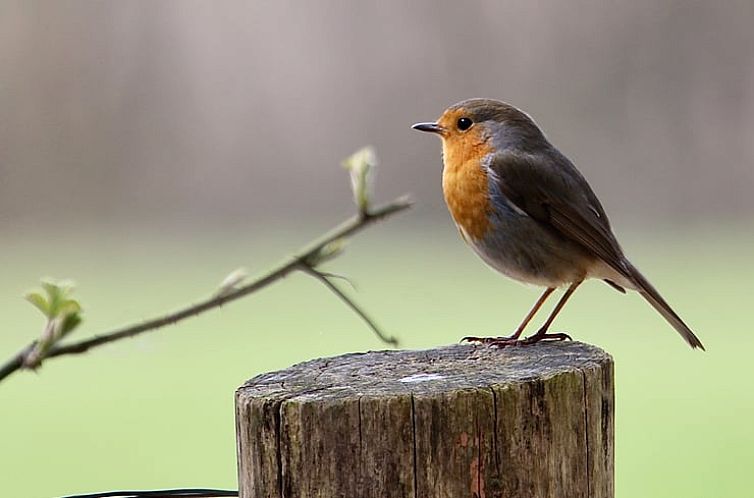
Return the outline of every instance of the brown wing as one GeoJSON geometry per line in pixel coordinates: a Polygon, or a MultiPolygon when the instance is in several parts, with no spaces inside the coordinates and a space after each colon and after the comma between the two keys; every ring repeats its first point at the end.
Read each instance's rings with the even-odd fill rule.
{"type": "Polygon", "coordinates": [[[608,219],[598,199],[586,181],[569,160],[553,148],[539,155],[508,153],[501,153],[489,165],[496,175],[500,191],[509,201],[550,230],[578,244],[599,258],[636,285],[640,293],[682,336],[692,347],[704,349],[702,343],[651,284],[625,257],[610,227],[608,219]]]}
{"type": "Polygon", "coordinates": [[[598,199],[586,181],[569,160],[553,148],[537,155],[511,152],[497,154],[489,165],[496,175],[500,192],[511,202],[530,216],[561,236],[578,244],[602,260],[621,274],[631,278],[622,250],[611,230],[608,219],[598,199]]]}

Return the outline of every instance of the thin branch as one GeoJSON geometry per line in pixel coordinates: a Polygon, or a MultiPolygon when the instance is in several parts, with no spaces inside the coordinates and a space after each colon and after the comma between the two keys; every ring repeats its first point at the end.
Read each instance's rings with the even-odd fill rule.
{"type": "Polygon", "coordinates": [[[34,341],[4,363],[0,368],[0,381],[21,368],[27,355],[33,351],[37,341],[34,341]]]}
{"type": "Polygon", "coordinates": [[[329,272],[318,271],[319,274],[330,279],[335,279],[342,280],[350,286],[352,290],[356,291],[358,290],[356,286],[352,280],[347,276],[329,272]]]}
{"type": "MultiPolygon", "coordinates": [[[[345,221],[338,226],[304,247],[293,256],[250,283],[211,297],[195,304],[157,318],[97,335],[85,340],[55,346],[46,354],[46,358],[83,353],[93,348],[169,325],[197,315],[248,295],[281,279],[296,270],[315,267],[323,248],[333,242],[352,235],[377,222],[407,209],[413,204],[408,197],[402,197],[366,213],[361,213],[345,221]]],[[[0,381],[23,367],[25,357],[34,349],[36,341],[23,348],[14,356],[0,366],[0,381]]],[[[347,304],[366,321],[380,339],[390,344],[394,344],[394,338],[386,338],[350,300],[344,298],[347,304]]]]}
{"type": "Polygon", "coordinates": [[[385,335],[371,318],[366,313],[363,309],[359,306],[339,288],[331,281],[331,277],[328,274],[317,271],[314,267],[305,266],[301,269],[320,281],[330,290],[335,294],[364,321],[380,340],[395,347],[398,347],[398,339],[392,336],[385,335]]]}

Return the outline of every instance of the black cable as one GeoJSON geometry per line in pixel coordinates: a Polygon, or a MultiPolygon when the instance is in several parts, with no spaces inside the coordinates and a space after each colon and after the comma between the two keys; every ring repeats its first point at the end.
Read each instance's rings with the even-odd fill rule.
{"type": "Polygon", "coordinates": [[[229,497],[239,497],[238,491],[234,490],[202,489],[168,489],[166,490],[140,491],[112,491],[108,492],[65,496],[60,498],[159,498],[206,498],[229,497]]]}

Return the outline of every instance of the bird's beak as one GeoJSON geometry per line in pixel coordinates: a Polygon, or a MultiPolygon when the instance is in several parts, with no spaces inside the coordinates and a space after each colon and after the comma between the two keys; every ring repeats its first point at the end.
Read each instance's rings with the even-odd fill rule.
{"type": "Polygon", "coordinates": [[[443,127],[436,123],[417,123],[412,126],[413,129],[421,131],[426,132],[434,133],[442,135],[445,131],[443,127]]]}

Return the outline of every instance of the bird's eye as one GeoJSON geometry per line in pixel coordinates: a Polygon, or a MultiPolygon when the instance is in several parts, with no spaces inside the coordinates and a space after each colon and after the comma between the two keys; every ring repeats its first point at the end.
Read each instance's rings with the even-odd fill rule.
{"type": "Polygon", "coordinates": [[[471,127],[473,123],[471,119],[466,117],[460,117],[457,122],[457,126],[459,130],[464,131],[470,128],[471,127]]]}

